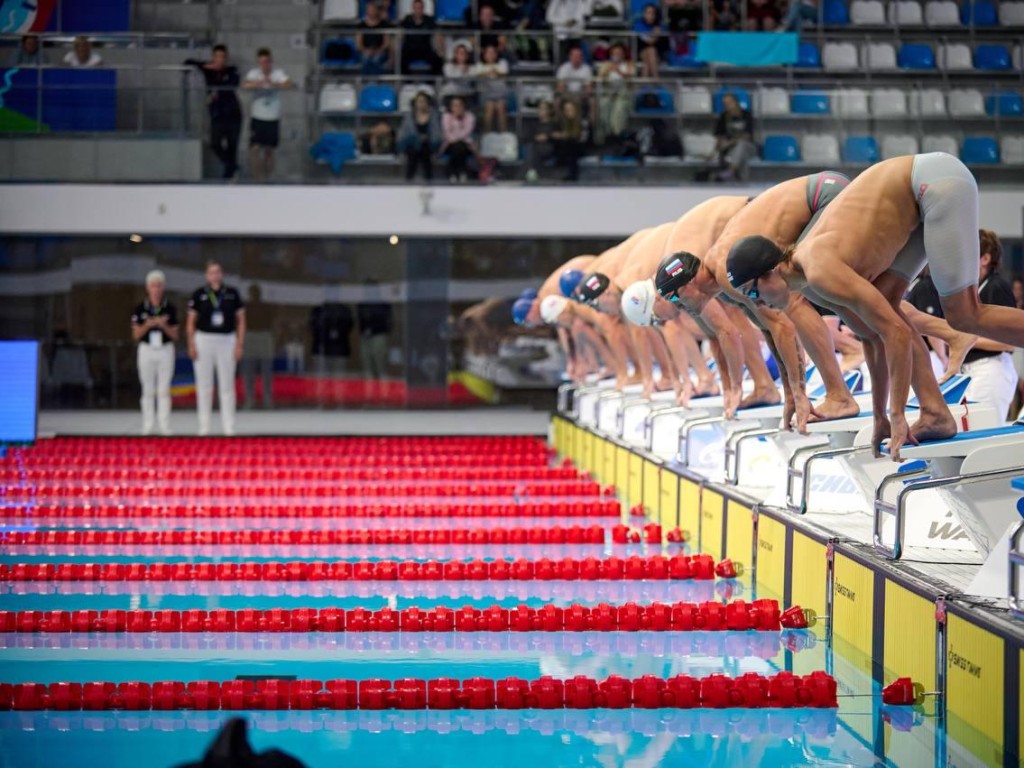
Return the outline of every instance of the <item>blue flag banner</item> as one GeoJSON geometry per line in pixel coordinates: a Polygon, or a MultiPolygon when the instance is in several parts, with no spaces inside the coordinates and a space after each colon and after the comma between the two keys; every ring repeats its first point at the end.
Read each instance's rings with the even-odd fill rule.
{"type": "Polygon", "coordinates": [[[761,66],[776,66],[796,63],[798,54],[799,37],[798,33],[754,32],[700,32],[697,37],[696,60],[703,62],[752,67],[761,66]]]}

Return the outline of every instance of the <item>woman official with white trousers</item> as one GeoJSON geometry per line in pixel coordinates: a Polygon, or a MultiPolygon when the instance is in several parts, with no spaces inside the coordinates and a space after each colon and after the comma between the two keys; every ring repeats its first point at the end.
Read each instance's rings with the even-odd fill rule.
{"type": "Polygon", "coordinates": [[[165,291],[166,279],[163,271],[153,270],[148,273],[145,280],[146,299],[134,308],[131,319],[133,340],[138,344],[137,365],[142,392],[141,407],[143,422],[142,435],[152,435],[155,420],[161,435],[170,435],[171,394],[170,390],[175,364],[175,352],[174,343],[178,340],[179,327],[175,305],[166,300],[165,291]]]}
{"type": "Polygon", "coordinates": [[[223,285],[223,269],[217,261],[209,261],[205,270],[206,284],[195,291],[189,301],[187,323],[189,354],[193,361],[196,389],[199,435],[209,435],[212,409],[214,377],[216,371],[219,404],[224,435],[235,435],[236,394],[235,389],[236,364],[241,359],[245,333],[244,303],[237,289],[223,285]]]}

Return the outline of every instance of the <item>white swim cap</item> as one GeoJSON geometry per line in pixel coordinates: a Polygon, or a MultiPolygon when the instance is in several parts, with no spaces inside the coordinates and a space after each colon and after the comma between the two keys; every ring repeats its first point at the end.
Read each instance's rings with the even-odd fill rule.
{"type": "Polygon", "coordinates": [[[621,309],[623,314],[628,321],[639,326],[647,326],[651,324],[656,293],[653,280],[648,279],[633,283],[623,293],[621,299],[621,309]]]}
{"type": "Polygon", "coordinates": [[[542,320],[548,324],[554,324],[568,304],[568,299],[562,296],[553,294],[546,297],[542,300],[540,307],[540,312],[542,320]]]}
{"type": "Polygon", "coordinates": [[[160,270],[153,270],[148,272],[145,278],[145,285],[148,286],[154,283],[166,284],[166,275],[160,270]]]}

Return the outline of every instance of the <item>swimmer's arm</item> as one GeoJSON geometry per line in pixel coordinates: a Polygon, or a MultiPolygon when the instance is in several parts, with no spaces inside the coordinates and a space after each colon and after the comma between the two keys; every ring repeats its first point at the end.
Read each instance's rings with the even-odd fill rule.
{"type": "Polygon", "coordinates": [[[728,389],[741,387],[743,367],[743,356],[740,332],[729,318],[719,303],[715,301],[708,301],[699,316],[695,318],[705,329],[709,337],[717,341],[718,351],[716,358],[722,380],[723,392],[728,389]]]}
{"type": "Polygon", "coordinates": [[[867,337],[861,339],[864,350],[865,360],[871,381],[872,410],[876,417],[886,414],[889,385],[889,373],[883,350],[879,349],[875,338],[867,337]]]}
{"type": "Polygon", "coordinates": [[[575,378],[577,373],[576,368],[577,364],[575,347],[569,331],[561,326],[558,326],[556,331],[558,340],[564,352],[566,361],[566,372],[571,379],[575,378]]]}
{"type": "Polygon", "coordinates": [[[794,397],[806,397],[806,383],[803,364],[797,339],[796,329],[793,323],[782,311],[762,305],[757,305],[754,311],[768,332],[767,340],[773,350],[783,383],[792,392],[794,397]]]}
{"type": "Polygon", "coordinates": [[[653,390],[653,352],[650,338],[645,334],[645,329],[638,326],[629,326],[627,332],[632,341],[632,346],[636,352],[634,362],[643,382],[645,393],[653,390]]]}
{"type": "Polygon", "coordinates": [[[993,352],[1014,352],[1014,347],[989,339],[979,337],[974,346],[974,348],[982,351],[993,352]]]}

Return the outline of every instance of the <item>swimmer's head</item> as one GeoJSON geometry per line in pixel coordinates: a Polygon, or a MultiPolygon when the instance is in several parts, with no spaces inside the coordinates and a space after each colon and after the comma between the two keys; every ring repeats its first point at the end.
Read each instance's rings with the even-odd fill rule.
{"type": "Polygon", "coordinates": [[[516,325],[525,325],[526,321],[534,302],[532,299],[521,297],[513,303],[511,312],[512,318],[516,325]]]}
{"type": "Polygon", "coordinates": [[[759,289],[757,281],[771,271],[784,260],[785,252],[772,241],[762,236],[750,236],[738,240],[731,248],[726,261],[727,275],[732,287],[744,293],[752,300],[759,299],[759,289]]]}
{"type": "Polygon", "coordinates": [[[571,297],[583,279],[584,275],[582,271],[577,269],[566,269],[561,274],[559,280],[559,284],[562,295],[566,297],[571,297]]]}
{"type": "Polygon", "coordinates": [[[652,324],[654,306],[657,295],[652,278],[633,283],[622,293],[621,302],[621,310],[627,321],[638,326],[647,326],[652,324]]]}
{"type": "Polygon", "coordinates": [[[588,305],[594,305],[601,295],[606,292],[610,284],[610,279],[602,273],[596,272],[587,276],[582,280],[573,293],[573,298],[579,302],[588,305]]]}
{"type": "Polygon", "coordinates": [[[535,300],[538,296],[538,290],[530,288],[532,289],[526,289],[522,291],[519,297],[521,299],[527,299],[531,301],[535,300]]]}
{"type": "Polygon", "coordinates": [[[568,299],[562,296],[553,294],[544,298],[540,305],[540,314],[544,323],[549,324],[555,324],[566,308],[569,303],[568,299]]]}
{"type": "Polygon", "coordinates": [[[654,277],[654,285],[659,295],[663,298],[674,303],[678,301],[678,292],[693,280],[700,268],[702,262],[690,252],[681,251],[665,257],[660,263],[654,277]]]}

